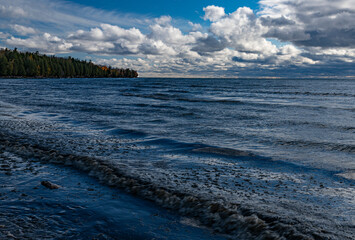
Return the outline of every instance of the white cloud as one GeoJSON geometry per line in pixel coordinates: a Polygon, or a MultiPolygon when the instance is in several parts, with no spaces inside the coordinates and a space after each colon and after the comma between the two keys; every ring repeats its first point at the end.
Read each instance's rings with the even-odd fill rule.
{"type": "Polygon", "coordinates": [[[160,18],[156,18],[155,21],[158,25],[167,25],[171,23],[172,19],[170,16],[161,16],[160,18]]]}
{"type": "Polygon", "coordinates": [[[283,62],[287,62],[294,65],[312,64],[316,64],[318,62],[306,57],[301,56],[302,52],[302,51],[294,46],[289,44],[284,46],[279,49],[279,54],[278,61],[280,61],[280,65],[283,62]]]}
{"type": "MultiPolygon", "coordinates": [[[[133,55],[142,54],[175,54],[174,50],[166,45],[163,40],[156,37],[157,31],[159,34],[159,27],[164,28],[157,24],[154,25],[156,31],[149,37],[143,34],[137,28],[124,29],[120,27],[107,24],[101,24],[100,28],[94,28],[89,31],[80,30],[75,33],[70,34],[68,38],[73,45],[72,49],[76,51],[82,51],[90,53],[105,54],[133,55]]],[[[169,36],[164,39],[169,41],[169,36]]],[[[166,35],[170,35],[168,31],[166,35]]]]}
{"type": "Polygon", "coordinates": [[[0,39],[5,39],[11,36],[11,35],[6,33],[0,32],[0,39]]]}
{"type": "Polygon", "coordinates": [[[93,28],[89,31],[79,30],[73,33],[68,36],[68,41],[73,44],[72,50],[100,54],[141,55],[164,55],[168,56],[175,55],[188,55],[195,54],[190,51],[191,45],[195,43],[197,38],[205,35],[199,32],[192,32],[188,34],[183,34],[180,29],[174,27],[170,24],[171,18],[169,17],[158,18],[149,28],[150,30],[149,34],[144,34],[138,29],[134,28],[126,29],[116,26],[108,24],[103,24],[99,27],[93,28]]]}
{"type": "Polygon", "coordinates": [[[1,18],[15,18],[26,17],[26,14],[23,8],[19,7],[16,5],[12,5],[0,2],[0,14],[1,18]]]}
{"type": "Polygon", "coordinates": [[[205,13],[204,19],[207,20],[209,20],[213,22],[218,20],[225,16],[225,11],[223,7],[220,7],[212,5],[210,6],[206,6],[208,7],[203,8],[203,10],[205,13]]]}
{"type": "Polygon", "coordinates": [[[34,0],[0,0],[0,13],[6,14],[0,16],[0,26],[10,26],[9,32],[16,31],[21,37],[15,37],[7,33],[0,33],[1,43],[9,46],[52,54],[77,52],[95,55],[95,62],[102,64],[107,64],[117,67],[127,67],[137,69],[141,76],[234,76],[238,74],[253,74],[257,68],[259,72],[286,71],[289,67],[300,69],[306,66],[337,63],[353,63],[355,58],[354,41],[350,37],[354,32],[354,7],[346,0],[339,0],[339,6],[329,0],[325,0],[330,6],[326,6],[319,0],[310,1],[300,0],[296,3],[288,0],[261,0],[262,11],[258,13],[247,7],[239,8],[231,13],[225,13],[225,8],[212,5],[204,8],[204,25],[173,19],[169,15],[154,19],[121,14],[89,8],[63,1],[34,0]],[[268,38],[274,38],[280,41],[272,41],[268,38]],[[106,59],[100,59],[101,54],[106,59]],[[111,60],[106,58],[112,56],[111,60]]]}
{"type": "Polygon", "coordinates": [[[12,37],[6,40],[5,43],[11,46],[14,46],[19,48],[23,48],[35,51],[40,51],[43,53],[51,54],[60,53],[66,53],[70,52],[69,50],[72,46],[72,44],[56,36],[52,36],[52,35],[48,33],[43,33],[45,34],[41,35],[32,36],[28,38],[24,39],[20,38],[12,37]]]}
{"type": "Polygon", "coordinates": [[[355,47],[355,4],[354,0],[340,0],[336,1],[330,0],[300,0],[296,1],[282,0],[261,0],[260,3],[263,9],[260,13],[264,19],[273,20],[280,18],[288,20],[288,24],[283,26],[277,25],[271,25],[264,21],[265,24],[270,28],[266,36],[273,37],[283,41],[288,41],[300,46],[307,46],[327,48],[334,47],[355,47]]]}
{"type": "Polygon", "coordinates": [[[195,41],[195,39],[193,35],[184,35],[181,31],[180,29],[176,28],[169,24],[163,25],[156,23],[158,24],[151,25],[150,28],[151,32],[149,35],[150,38],[156,40],[160,40],[166,43],[173,45],[183,45],[191,43],[195,41]]]}
{"type": "Polygon", "coordinates": [[[79,28],[95,27],[103,23],[114,24],[127,27],[136,26],[144,27],[147,22],[152,22],[152,19],[142,15],[122,13],[111,11],[107,11],[77,4],[69,1],[59,0],[54,1],[50,0],[0,0],[0,23],[5,25],[10,22],[22,25],[30,25],[31,23],[41,27],[43,31],[53,31],[54,35],[64,31],[72,31],[79,28]]]}
{"type": "Polygon", "coordinates": [[[266,54],[274,54],[277,52],[277,48],[272,43],[268,41],[262,36],[267,30],[261,23],[250,8],[245,7],[239,8],[234,12],[225,17],[218,20],[212,23],[210,27],[210,31],[216,36],[222,39],[229,44],[227,45],[237,50],[242,51],[259,52],[263,52],[266,54]]]}
{"type": "Polygon", "coordinates": [[[194,23],[190,21],[187,23],[192,27],[192,31],[195,31],[202,30],[202,28],[201,24],[194,23]]]}
{"type": "Polygon", "coordinates": [[[11,26],[12,30],[13,29],[19,34],[23,36],[36,34],[37,31],[33,28],[32,27],[28,27],[16,24],[12,25],[11,26]]]}

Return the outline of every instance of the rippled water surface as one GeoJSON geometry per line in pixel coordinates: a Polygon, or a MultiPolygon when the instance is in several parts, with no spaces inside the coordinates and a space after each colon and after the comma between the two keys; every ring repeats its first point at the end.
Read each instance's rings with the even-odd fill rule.
{"type": "MultiPolygon", "coordinates": [[[[268,235],[285,237],[293,235],[314,238],[350,239],[354,237],[355,193],[354,187],[355,169],[355,80],[328,80],[212,79],[139,79],[0,79],[0,102],[1,132],[22,140],[24,146],[28,143],[54,150],[61,154],[72,154],[100,159],[112,169],[118,169],[124,173],[126,178],[138,179],[140,187],[146,184],[155,189],[163,187],[169,194],[173,193],[196,198],[200,205],[196,207],[213,214],[221,211],[211,208],[213,203],[229,206],[227,216],[218,215],[219,220],[204,221],[209,216],[195,216],[201,223],[221,232],[244,238],[264,237],[268,235]],[[242,227],[230,227],[233,214],[238,216],[235,224],[242,227]],[[255,226],[263,226],[262,231],[255,226]]],[[[181,203],[178,207],[171,196],[149,196],[143,191],[137,194],[187,215],[196,210],[181,203]]],[[[98,177],[111,173],[95,172],[98,177]]]]}

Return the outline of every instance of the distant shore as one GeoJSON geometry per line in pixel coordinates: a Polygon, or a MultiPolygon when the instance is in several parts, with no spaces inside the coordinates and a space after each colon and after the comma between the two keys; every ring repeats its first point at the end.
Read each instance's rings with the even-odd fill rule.
{"type": "Polygon", "coordinates": [[[70,57],[64,58],[60,57],[43,55],[38,52],[33,53],[31,52],[20,52],[15,48],[14,50],[4,49],[0,49],[0,77],[4,76],[8,78],[16,77],[25,78],[82,78],[134,78],[138,77],[138,72],[132,69],[115,68],[110,66],[98,65],[89,61],[77,59],[70,57]]]}
{"type": "MultiPolygon", "coordinates": [[[[84,77],[86,76],[78,77],[46,77],[38,76],[33,77],[25,76],[0,76],[0,79],[96,79],[101,78],[105,79],[105,78],[109,79],[112,77],[84,77]]],[[[127,77],[118,77],[115,79],[122,79],[127,77]]]]}

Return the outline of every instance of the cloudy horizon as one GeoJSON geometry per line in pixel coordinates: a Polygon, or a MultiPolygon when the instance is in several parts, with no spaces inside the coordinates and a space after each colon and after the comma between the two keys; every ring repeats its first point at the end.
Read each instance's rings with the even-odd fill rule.
{"type": "MultiPolygon", "coordinates": [[[[44,54],[54,54],[62,56],[71,56],[83,59],[92,59],[94,63],[136,69],[142,77],[241,77],[252,76],[285,77],[336,76],[340,77],[355,76],[355,0],[341,0],[336,2],[328,0],[299,1],[277,0],[260,0],[247,6],[235,3],[235,8],[221,1],[192,9],[190,15],[178,15],[179,11],[167,10],[165,15],[150,9],[141,9],[134,11],[106,6],[101,8],[92,4],[83,5],[81,1],[37,0],[16,0],[10,1],[0,0],[0,47],[15,48],[24,51],[38,51],[44,54]]],[[[118,1],[108,1],[113,6],[119,5],[118,1]]]]}

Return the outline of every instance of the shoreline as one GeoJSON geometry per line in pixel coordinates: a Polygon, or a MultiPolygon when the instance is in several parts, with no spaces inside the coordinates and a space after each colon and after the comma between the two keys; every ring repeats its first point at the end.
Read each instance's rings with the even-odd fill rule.
{"type": "Polygon", "coordinates": [[[22,143],[11,136],[7,141],[0,133],[0,145],[4,149],[17,155],[23,158],[35,159],[45,165],[52,164],[60,166],[66,165],[85,173],[103,183],[107,186],[112,187],[118,190],[123,190],[127,193],[152,202],[163,208],[174,211],[182,216],[193,219],[203,226],[211,228],[216,233],[226,234],[233,239],[252,239],[258,236],[264,238],[281,236],[285,234],[289,237],[296,236],[303,236],[295,229],[287,229],[293,227],[280,225],[276,218],[269,218],[267,223],[254,212],[236,205],[224,206],[225,203],[216,201],[211,199],[205,199],[185,193],[170,190],[128,175],[118,169],[112,169],[109,164],[104,162],[99,159],[85,156],[79,156],[72,154],[63,154],[55,150],[27,143],[22,143]],[[275,228],[276,232],[271,232],[267,229],[271,228],[275,228]],[[268,224],[275,225],[272,227],[268,224]]]}
{"type": "MultiPolygon", "coordinates": [[[[110,188],[123,194],[132,197],[136,200],[141,201],[147,201],[156,208],[164,207],[165,211],[171,211],[175,214],[179,214],[180,217],[190,219],[188,222],[193,222],[195,226],[205,226],[216,234],[226,234],[227,238],[234,239],[276,239],[283,238],[290,239],[294,238],[299,239],[325,239],[329,237],[327,233],[319,231],[322,229],[308,228],[306,222],[297,224],[298,226],[289,223],[293,222],[291,215],[289,219],[276,218],[265,213],[261,213],[242,205],[230,205],[220,201],[211,199],[205,199],[186,193],[166,189],[130,176],[117,169],[113,169],[109,164],[98,159],[86,156],[77,156],[72,154],[62,153],[56,150],[27,143],[21,143],[22,140],[10,137],[6,140],[0,134],[0,150],[10,152],[24,159],[27,159],[46,168],[50,166],[60,169],[70,166],[70,171],[79,171],[83,177],[87,177],[96,182],[101,181],[99,189],[104,188],[110,188]],[[305,228],[302,230],[297,228],[299,227],[305,228]]],[[[54,179],[41,179],[52,181],[55,185],[66,186],[61,182],[54,179]]],[[[106,205],[102,198],[93,200],[106,205]]],[[[347,237],[349,233],[344,232],[343,239],[352,239],[347,237]]],[[[77,194],[81,199],[85,198],[85,193],[77,194]]],[[[213,236],[210,232],[209,240],[213,236]]]]}
{"type": "Polygon", "coordinates": [[[157,206],[149,201],[138,199],[118,189],[103,185],[93,178],[80,171],[64,166],[49,164],[43,164],[33,159],[25,159],[7,151],[0,144],[0,179],[2,183],[0,187],[0,239],[20,239],[24,238],[37,239],[41,238],[52,239],[169,239],[210,239],[221,240],[225,237],[212,234],[209,230],[201,227],[191,219],[181,217],[157,206]],[[58,189],[51,189],[45,186],[42,181],[47,181],[58,186],[58,189]]]}

